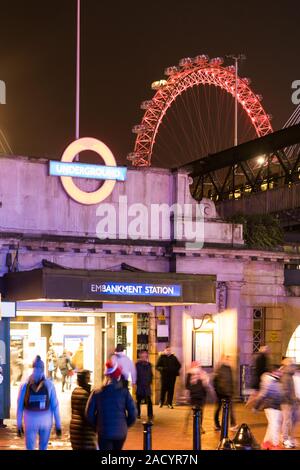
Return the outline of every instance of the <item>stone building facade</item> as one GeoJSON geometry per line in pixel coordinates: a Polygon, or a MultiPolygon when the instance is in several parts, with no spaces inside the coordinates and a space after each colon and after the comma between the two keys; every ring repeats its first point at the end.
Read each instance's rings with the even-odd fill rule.
{"type": "MultiPolygon", "coordinates": [[[[16,157],[2,157],[0,187],[0,266],[2,301],[16,302],[16,317],[10,319],[10,336],[16,342],[25,337],[33,352],[37,346],[48,349],[50,340],[62,348],[66,341],[70,348],[83,335],[89,358],[88,366],[93,368],[95,384],[100,383],[104,364],[122,332],[130,330],[130,354],[135,360],[138,347],[138,335],[146,335],[151,361],[155,365],[158,354],[169,343],[182,364],[181,374],[177,384],[176,398],[179,403],[184,397],[184,377],[192,360],[200,359],[210,373],[223,353],[233,356],[238,396],[247,388],[247,373],[253,352],[263,343],[270,343],[274,362],[279,362],[286,351],[290,337],[300,322],[300,298],[297,288],[286,287],[284,283],[284,267],[291,262],[297,263],[299,255],[292,253],[249,250],[244,246],[242,226],[226,223],[219,218],[211,201],[202,201],[200,211],[190,195],[188,176],[184,173],[152,168],[128,170],[127,182],[118,183],[110,197],[97,207],[78,204],[66,194],[59,179],[48,175],[48,161],[16,157]],[[169,299],[150,300],[133,297],[130,302],[121,298],[108,301],[100,295],[98,304],[91,305],[86,298],[58,299],[45,299],[27,296],[23,298],[14,290],[6,291],[6,280],[8,273],[19,274],[43,267],[72,270],[84,270],[87,276],[92,271],[107,273],[117,272],[122,280],[125,271],[142,280],[145,273],[172,275],[175,284],[181,275],[199,279],[199,295],[206,285],[200,282],[206,276],[213,281],[214,294],[211,298],[203,292],[203,302],[190,298],[186,301],[169,299]],[[195,228],[202,233],[200,240],[190,240],[185,231],[179,230],[177,224],[184,218],[190,224],[200,223],[195,228]],[[140,317],[147,323],[147,328],[139,325],[140,317]],[[167,212],[175,203],[177,212],[167,212]],[[153,213],[156,218],[155,226],[151,228],[153,213]],[[181,209],[187,206],[187,215],[181,209]],[[157,205],[164,205],[159,212],[157,205]]],[[[94,181],[83,181],[78,184],[88,190],[94,190],[94,181]]],[[[159,380],[156,376],[155,392],[158,399],[159,380]]]]}

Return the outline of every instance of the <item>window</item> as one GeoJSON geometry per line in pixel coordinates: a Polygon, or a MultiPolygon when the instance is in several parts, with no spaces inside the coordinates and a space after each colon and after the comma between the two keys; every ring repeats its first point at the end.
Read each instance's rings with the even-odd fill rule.
{"type": "Polygon", "coordinates": [[[291,357],[293,357],[296,361],[296,363],[300,363],[300,325],[299,325],[294,332],[289,342],[288,347],[286,352],[286,356],[291,357]]]}
{"type": "Polygon", "coordinates": [[[254,353],[258,352],[260,347],[264,344],[264,335],[265,331],[264,331],[265,309],[263,308],[254,308],[253,311],[253,353],[254,353]]]}
{"type": "Polygon", "coordinates": [[[213,331],[193,331],[193,353],[192,355],[193,361],[199,361],[202,367],[213,367],[213,331]]]}

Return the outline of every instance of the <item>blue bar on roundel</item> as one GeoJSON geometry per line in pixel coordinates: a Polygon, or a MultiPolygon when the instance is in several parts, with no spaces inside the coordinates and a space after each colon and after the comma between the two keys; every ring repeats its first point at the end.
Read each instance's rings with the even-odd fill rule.
{"type": "Polygon", "coordinates": [[[55,161],[49,161],[49,174],[52,176],[63,176],[83,178],[103,180],[110,180],[125,181],[127,174],[127,168],[125,167],[98,165],[90,164],[55,161]]]}

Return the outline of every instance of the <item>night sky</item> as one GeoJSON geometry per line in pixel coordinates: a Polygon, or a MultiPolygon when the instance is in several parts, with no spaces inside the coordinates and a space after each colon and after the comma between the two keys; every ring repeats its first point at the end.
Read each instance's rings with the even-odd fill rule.
{"type": "MultiPolygon", "coordinates": [[[[153,81],[164,77],[163,72],[167,66],[178,64],[179,59],[204,54],[214,57],[243,52],[248,57],[242,66],[240,75],[252,78],[252,88],[264,97],[263,104],[267,112],[273,114],[273,127],[279,130],[295,108],[291,101],[291,82],[300,78],[300,4],[298,0],[278,1],[207,1],[195,0],[174,1],[165,0],[104,2],[100,0],[82,0],[82,29],[81,136],[92,136],[102,140],[112,149],[119,163],[126,163],[126,154],[133,150],[134,138],[130,128],[141,121],[140,102],[153,96],[150,86],[153,81]]],[[[0,105],[0,127],[5,134],[15,154],[53,158],[59,158],[65,148],[74,138],[76,26],[76,0],[9,0],[0,0],[0,79],[7,83],[7,105],[0,105]]]]}

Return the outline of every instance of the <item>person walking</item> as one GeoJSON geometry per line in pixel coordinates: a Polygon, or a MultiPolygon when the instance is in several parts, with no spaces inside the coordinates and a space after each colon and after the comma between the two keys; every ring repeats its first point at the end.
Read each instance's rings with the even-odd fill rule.
{"type": "Polygon", "coordinates": [[[54,417],[57,437],[61,437],[61,424],[59,410],[59,406],[56,394],[55,388],[52,381],[45,378],[44,371],[44,364],[39,355],[33,362],[33,372],[27,381],[20,386],[17,404],[17,429],[19,438],[23,435],[25,429],[26,450],[35,450],[37,435],[39,435],[39,450],[46,450],[48,445],[54,417]],[[23,427],[23,416],[24,418],[24,430],[23,427]]]}
{"type": "Polygon", "coordinates": [[[253,410],[264,410],[268,423],[266,432],[261,448],[267,450],[280,450],[280,431],[282,419],[282,414],[281,407],[283,400],[283,392],[280,380],[282,375],[282,371],[280,371],[278,366],[274,366],[272,372],[266,372],[261,376],[260,387],[258,394],[252,397],[247,404],[247,406],[253,406],[253,410]]]}
{"type": "Polygon", "coordinates": [[[295,415],[296,417],[298,405],[295,391],[294,376],[296,368],[293,359],[288,357],[285,357],[282,362],[281,370],[282,374],[281,380],[283,395],[283,399],[281,407],[282,413],[282,441],[284,447],[289,449],[295,447],[294,429],[296,422],[295,415]]]}
{"type": "Polygon", "coordinates": [[[222,400],[228,400],[230,403],[230,420],[231,424],[230,431],[237,431],[238,427],[235,417],[232,400],[234,393],[234,387],[233,374],[231,365],[230,360],[230,356],[226,355],[222,355],[221,360],[218,365],[215,371],[213,382],[214,387],[217,398],[217,404],[214,416],[215,428],[216,431],[220,431],[221,429],[219,418],[220,411],[222,406],[222,400]]]}
{"type": "Polygon", "coordinates": [[[72,413],[70,425],[70,437],[71,445],[73,450],[97,450],[97,442],[95,430],[86,420],[85,413],[86,406],[91,392],[90,377],[90,371],[86,370],[78,371],[77,378],[77,382],[78,386],[73,390],[71,397],[71,413],[72,413]]]}
{"type": "Polygon", "coordinates": [[[212,394],[212,390],[209,381],[209,377],[207,373],[203,370],[199,361],[193,361],[189,370],[186,377],[186,388],[189,392],[191,409],[188,413],[186,420],[185,427],[185,431],[187,431],[189,419],[191,414],[192,408],[198,408],[201,412],[201,430],[203,434],[205,432],[202,426],[204,405],[205,405],[208,394],[212,394]]]}
{"type": "Polygon", "coordinates": [[[270,371],[270,350],[269,346],[265,345],[260,347],[258,352],[253,357],[253,362],[251,368],[251,388],[255,393],[259,393],[258,392],[260,388],[260,384],[261,376],[266,372],[270,371]]]}
{"type": "Polygon", "coordinates": [[[51,345],[47,353],[47,363],[48,377],[52,380],[54,380],[56,377],[57,365],[57,356],[55,351],[53,347],[51,345]]]}
{"type": "Polygon", "coordinates": [[[144,402],[147,404],[147,414],[149,420],[153,419],[153,407],[151,397],[151,386],[153,378],[152,366],[149,361],[148,354],[147,350],[141,350],[139,354],[139,359],[136,364],[137,379],[136,380],[136,396],[137,404],[138,420],[141,416],[141,403],[144,402]]]}
{"type": "Polygon", "coordinates": [[[86,418],[91,425],[96,427],[98,438],[98,444],[99,450],[122,450],[124,444],[127,436],[128,428],[135,423],[137,414],[135,405],[133,399],[130,394],[128,389],[124,387],[121,381],[121,370],[116,362],[111,360],[106,363],[106,369],[105,374],[107,379],[102,388],[93,391],[87,403],[86,410],[86,418]]]}
{"type": "Polygon", "coordinates": [[[73,377],[75,373],[73,368],[72,365],[72,352],[68,351],[67,354],[69,358],[69,361],[67,365],[68,370],[66,380],[66,386],[67,390],[71,390],[72,389],[73,377]]]}
{"type": "Polygon", "coordinates": [[[112,356],[112,360],[115,361],[122,372],[122,382],[124,386],[128,388],[130,379],[133,387],[134,388],[136,384],[136,369],[134,363],[125,353],[125,347],[121,344],[117,344],[114,354],[112,356]]]}
{"type": "Polygon", "coordinates": [[[72,365],[73,367],[76,371],[85,369],[84,368],[84,345],[82,340],[81,340],[77,349],[72,357],[72,365]]]}
{"type": "Polygon", "coordinates": [[[66,381],[70,368],[72,369],[69,356],[68,355],[66,350],[64,350],[62,354],[62,355],[59,356],[58,361],[58,366],[61,373],[62,379],[62,392],[64,392],[64,388],[66,384],[66,381]]]}
{"type": "Polygon", "coordinates": [[[156,369],[160,372],[161,376],[161,386],[160,407],[163,407],[165,400],[167,394],[167,404],[169,408],[173,409],[173,401],[174,391],[177,375],[178,377],[181,365],[176,356],[172,353],[169,345],[167,345],[163,353],[159,357],[156,365],[156,369]]]}

